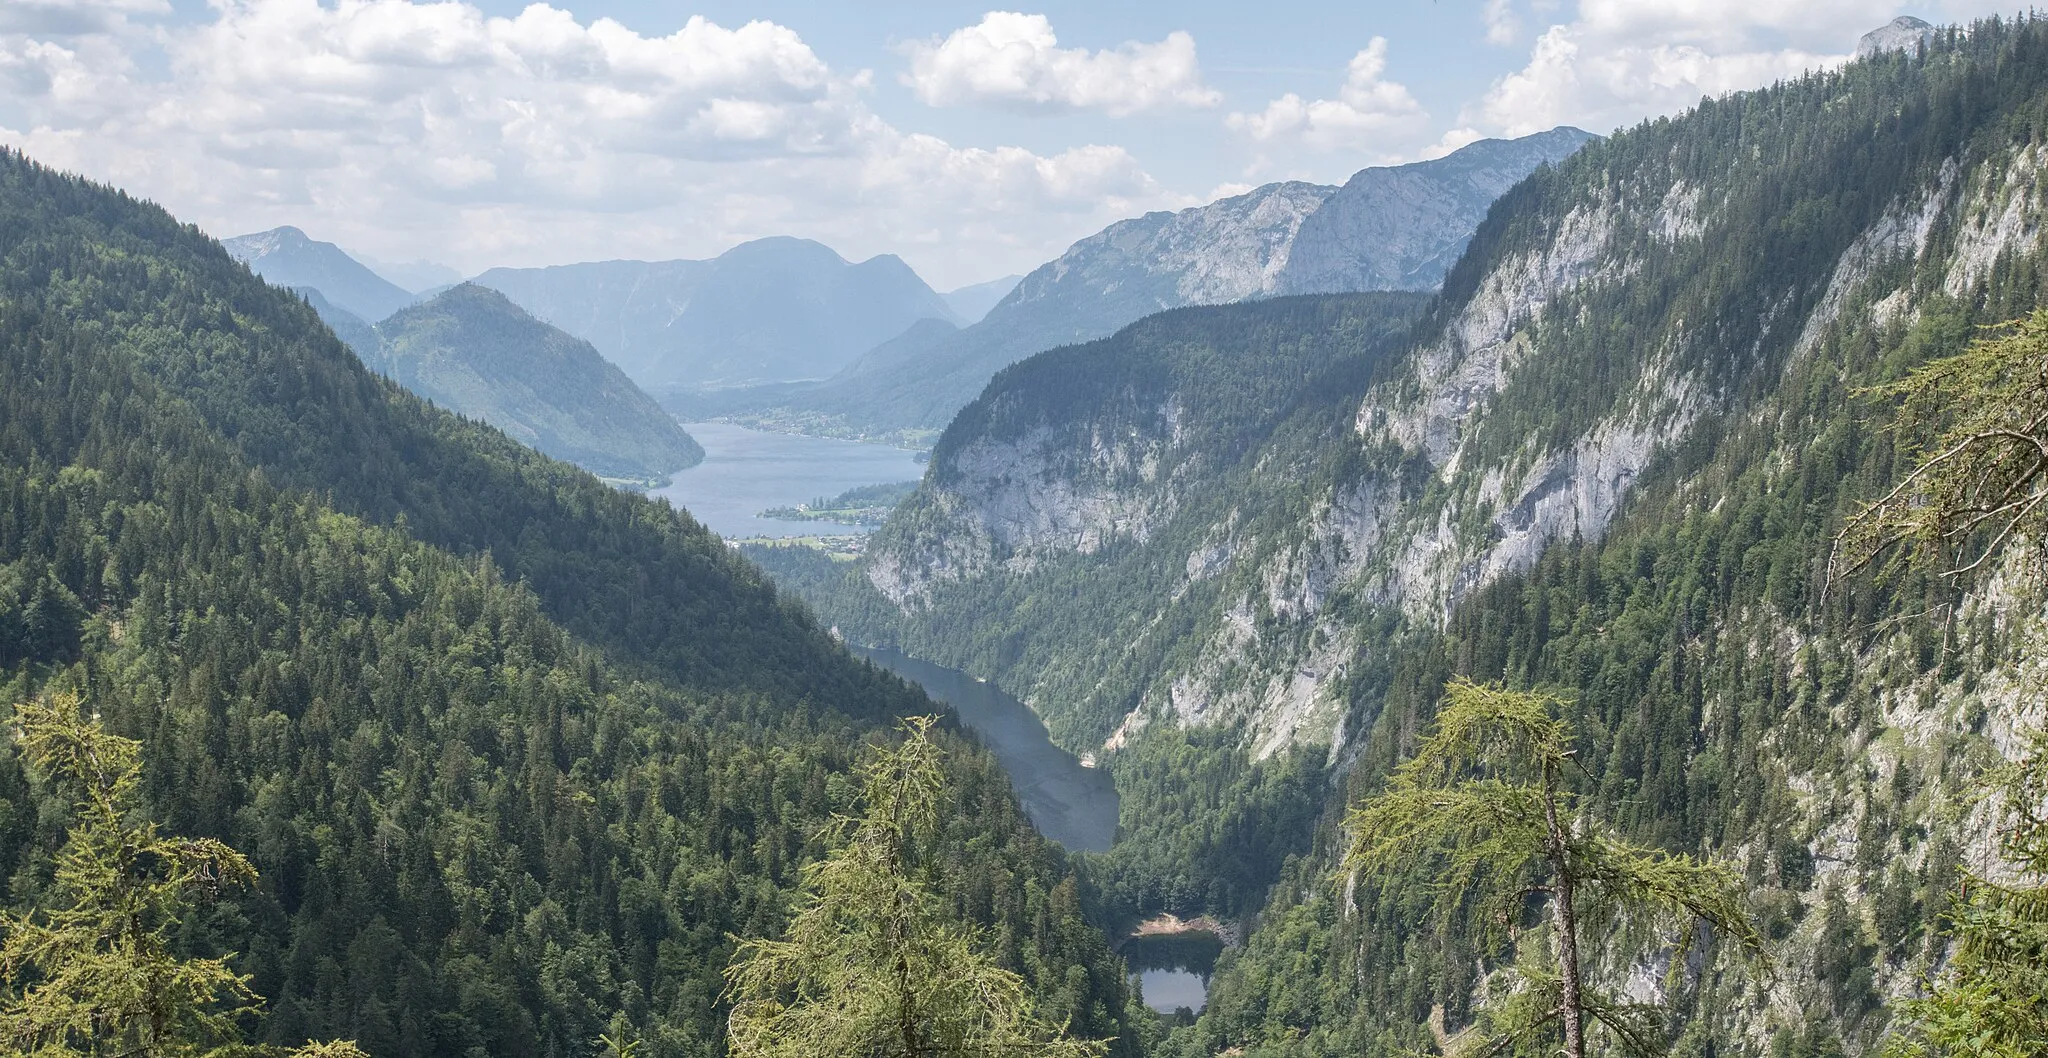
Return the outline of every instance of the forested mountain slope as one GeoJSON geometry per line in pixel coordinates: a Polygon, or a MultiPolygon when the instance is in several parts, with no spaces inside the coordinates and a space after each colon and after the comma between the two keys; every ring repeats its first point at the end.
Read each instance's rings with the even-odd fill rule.
{"type": "MultiPolygon", "coordinates": [[[[251,856],[262,883],[189,927],[179,941],[193,951],[232,950],[271,1006],[248,1026],[259,1041],[347,1037],[384,1056],[596,1054],[599,1031],[623,1029],[653,1055],[714,1055],[723,1046],[719,975],[734,935],[773,935],[828,814],[848,807],[847,767],[863,742],[930,702],[846,653],[688,515],[612,489],[373,378],[295,295],[264,285],[196,229],[116,192],[52,172],[11,153],[0,157],[0,684],[8,701],[49,687],[80,689],[111,728],[144,741],[150,811],[176,833],[223,838],[251,856]]],[[[957,911],[990,926],[998,953],[1082,1033],[1126,1036],[1121,969],[1082,915],[1062,854],[1032,832],[989,756],[952,738],[953,805],[938,855],[957,911]]],[[[38,900],[66,819],[46,788],[28,782],[11,743],[0,754],[0,872],[10,906],[38,900]]]]}
{"type": "MultiPolygon", "coordinates": [[[[1277,468],[1261,457],[1279,435],[1312,449],[1348,423],[1356,390],[1400,348],[1429,298],[1417,293],[1380,293],[1294,298],[1178,310],[1149,317],[1104,340],[1042,354],[1006,369],[941,438],[924,485],[871,540],[869,561],[851,566],[793,548],[748,548],[783,583],[814,599],[847,636],[1009,679],[1022,672],[1043,673],[1031,697],[1058,739],[1081,751],[1099,748],[1073,711],[1049,705],[1134,697],[1156,672],[1170,671],[1203,643],[1189,637],[1186,615],[1217,607],[1219,553],[1203,535],[1211,521],[1243,516],[1284,524],[1294,498],[1325,471],[1308,463],[1277,468]],[[906,615],[892,600],[929,571],[954,572],[906,615]],[[897,562],[904,552],[927,556],[929,566],[914,570],[897,562]],[[1083,656],[1090,642],[1108,663],[1068,666],[1083,656]]],[[[1149,742],[1144,763],[1127,753],[1111,757],[1125,803],[1121,835],[1105,877],[1127,905],[1238,913],[1255,907],[1291,846],[1304,841],[1317,810],[1292,757],[1267,776],[1230,765],[1235,737],[1217,743],[1197,733],[1198,746],[1149,742]]]]}
{"type": "Polygon", "coordinates": [[[373,324],[329,301],[316,287],[302,286],[289,288],[307,301],[321,320],[349,347],[368,362],[378,356],[380,343],[373,324]]]}
{"type": "Polygon", "coordinates": [[[531,317],[496,291],[465,282],[377,324],[378,348],[366,360],[409,390],[459,414],[483,420],[544,453],[608,477],[658,481],[703,459],[703,450],[669,414],[588,344],[531,317]]]}
{"type": "MultiPolygon", "coordinates": [[[[965,414],[941,441],[924,485],[877,538],[860,581],[791,572],[842,627],[996,679],[1032,702],[1069,746],[1107,752],[1131,827],[1214,834],[1245,797],[1180,798],[1162,761],[1186,773],[1202,760],[1246,791],[1310,768],[1332,768],[1331,806],[1374,787],[1427,721],[1451,674],[1551,687],[1576,701],[1582,788],[1596,811],[1627,832],[1671,848],[1730,856],[1747,874],[1782,964],[1767,993],[1734,980],[1682,978],[1681,1053],[1873,1054],[1886,1024],[1879,1000],[1907,991],[1940,953],[1929,932],[1956,862],[1989,852],[1961,793],[2037,709],[1995,671],[2018,648],[2041,601],[1998,579],[1959,587],[1921,574],[1868,575],[1823,592],[1830,541],[1846,513],[1882,493],[1909,455],[1862,389],[1962,347],[1976,328],[2040,307],[2048,145],[2048,23],[2022,20],[1940,33],[1923,58],[1894,52],[1634,128],[1535,175],[1502,197],[1410,342],[1331,388],[1337,415],[1305,408],[1226,473],[1167,488],[1139,473],[1108,481],[1076,531],[1046,533],[1026,512],[1074,492],[1105,438],[1171,466],[1189,423],[1045,397],[1029,362],[995,380],[976,407],[1038,409],[1042,417],[965,414]],[[979,469],[1040,435],[1091,438],[1000,478],[979,469]],[[1167,599],[1118,591],[1143,571],[1175,585],[1167,599]],[[1162,497],[1207,492],[1232,502],[1162,504],[1162,497]]],[[[1188,1054],[1380,1054],[1426,1044],[1432,1007],[1458,1027],[1493,956],[1463,934],[1418,932],[1429,877],[1333,888],[1328,830],[1277,884],[1245,950],[1228,961],[1201,1024],[1177,1040],[1188,1054]]],[[[1135,906],[1228,911],[1243,899],[1220,864],[1207,884],[1168,886],[1151,841],[1109,855],[1112,889],[1135,906]]],[[[1661,993],[1662,968],[1606,963],[1601,972],[1642,995],[1661,993]]]]}

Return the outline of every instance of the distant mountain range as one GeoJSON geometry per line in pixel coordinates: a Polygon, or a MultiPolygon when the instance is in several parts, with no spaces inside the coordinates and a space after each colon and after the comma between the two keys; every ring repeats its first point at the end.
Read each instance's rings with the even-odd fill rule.
{"type": "Polygon", "coordinates": [[[315,288],[332,304],[365,321],[377,321],[417,301],[415,294],[383,278],[334,244],[313,240],[297,227],[283,226],[272,230],[221,240],[228,254],[274,285],[295,288],[315,288]]]}
{"type": "MultiPolygon", "coordinates": [[[[1436,289],[1497,197],[1537,167],[1566,158],[1595,137],[1578,129],[1562,128],[1513,140],[1482,140],[1434,161],[1362,170],[1341,187],[1282,181],[1202,206],[1119,221],[1029,273],[938,294],[899,258],[885,254],[855,264],[815,241],[780,236],[744,243],[711,260],[607,261],[534,268],[494,268],[473,279],[545,323],[586,342],[640,387],[686,417],[727,416],[758,425],[807,433],[929,440],[1003,368],[1037,352],[1105,337],[1159,310],[1296,294],[1436,289]]],[[[333,247],[284,228],[227,241],[231,251],[273,282],[320,293],[313,307],[368,360],[383,347],[363,337],[366,327],[418,299],[333,247]]],[[[587,379],[582,392],[606,391],[587,379]]]]}
{"type": "Polygon", "coordinates": [[[653,483],[702,460],[702,449],[671,415],[586,342],[534,318],[496,291],[463,283],[423,298],[384,280],[334,244],[313,240],[293,227],[222,240],[229,253],[275,285],[292,288],[366,365],[386,374],[411,391],[457,413],[489,423],[531,448],[607,477],[653,483]]]}
{"type": "Polygon", "coordinates": [[[956,289],[942,294],[942,298],[963,326],[977,322],[991,309],[1008,295],[1023,280],[1023,275],[1009,275],[997,279],[956,289]]]}
{"type": "Polygon", "coordinates": [[[360,255],[352,255],[378,275],[393,283],[422,297],[430,296],[464,281],[464,275],[455,269],[432,261],[416,260],[405,262],[391,262],[360,255]]]}
{"type": "Polygon", "coordinates": [[[589,342],[642,386],[655,391],[677,387],[708,388],[826,378],[869,350],[928,317],[959,323],[959,315],[901,259],[888,254],[851,264],[824,244],[779,236],[745,243],[709,261],[612,261],[539,268],[495,268],[473,281],[501,292],[530,313],[589,342]]]}
{"type": "Polygon", "coordinates": [[[776,428],[911,440],[933,436],[1005,366],[1047,349],[1102,338],[1143,317],[1166,309],[1299,293],[1436,289],[1500,193],[1542,164],[1560,161],[1596,137],[1575,128],[1560,128],[1516,140],[1479,140],[1439,160],[1362,171],[1341,187],[1284,181],[1180,212],[1157,212],[1111,225],[1029,274],[981,320],[948,337],[925,330],[893,338],[818,385],[712,395],[694,405],[698,413],[718,412],[776,428]]]}

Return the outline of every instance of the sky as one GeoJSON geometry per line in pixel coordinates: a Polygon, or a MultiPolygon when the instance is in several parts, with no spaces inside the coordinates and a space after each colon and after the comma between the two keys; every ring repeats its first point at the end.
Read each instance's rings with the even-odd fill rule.
{"type": "Polygon", "coordinates": [[[1901,14],[1957,23],[2012,9],[1986,0],[1251,0],[1162,3],[1042,2],[1011,9],[927,0],[798,3],[774,0],[391,0],[0,0],[0,140],[45,163],[123,187],[222,237],[289,224],[376,262],[435,261],[460,271],[617,258],[701,258],[769,234],[817,238],[851,260],[895,252],[941,291],[1030,269],[1113,221],[1157,209],[1182,209],[1283,178],[1339,184],[1360,168],[1430,159],[1480,137],[1522,135],[1569,123],[1602,134],[1697,102],[1847,61],[1859,35],[1901,14]]]}

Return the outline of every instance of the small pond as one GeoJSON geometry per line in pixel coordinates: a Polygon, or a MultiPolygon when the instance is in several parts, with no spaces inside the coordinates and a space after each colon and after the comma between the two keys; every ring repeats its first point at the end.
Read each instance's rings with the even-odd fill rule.
{"type": "Polygon", "coordinates": [[[1220,937],[1205,931],[1190,931],[1180,933],[1132,937],[1124,942],[1120,951],[1140,987],[1147,1006],[1160,1013],[1172,1014],[1181,1009],[1199,1013],[1205,1006],[1210,977],[1224,946],[1220,937]]]}

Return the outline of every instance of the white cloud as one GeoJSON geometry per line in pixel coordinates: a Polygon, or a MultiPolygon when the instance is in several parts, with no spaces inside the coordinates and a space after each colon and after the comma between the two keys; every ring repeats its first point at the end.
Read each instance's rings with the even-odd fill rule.
{"type": "Polygon", "coordinates": [[[1514,137],[1570,123],[1603,134],[1646,117],[1677,112],[1708,96],[1754,88],[1848,60],[1847,54],[1825,55],[1794,49],[1713,51],[1696,44],[1640,44],[1615,42],[1584,25],[1555,25],[1538,38],[1526,67],[1500,79],[1462,119],[1514,137]]]}
{"type": "Polygon", "coordinates": [[[936,107],[986,104],[1041,111],[1097,110],[1116,116],[1173,108],[1206,108],[1219,104],[1221,94],[1204,86],[1192,36],[1175,31],[1157,43],[1131,42],[1113,50],[1061,49],[1047,16],[997,11],[986,13],[980,23],[956,30],[945,38],[910,42],[904,48],[912,66],[901,78],[923,102],[936,107]]]}
{"type": "Polygon", "coordinates": [[[1489,43],[1497,45],[1508,45],[1514,43],[1521,33],[1521,26],[1513,6],[1513,0],[1488,0],[1481,13],[1487,28],[1486,38],[1489,43]]]}
{"type": "Polygon", "coordinates": [[[1484,138],[1483,134],[1476,129],[1467,126],[1447,130],[1436,143],[1423,148],[1416,154],[1416,160],[1430,160],[1448,155],[1465,146],[1484,138]]]}
{"type": "MultiPolygon", "coordinates": [[[[1570,20],[1553,25],[1537,37],[1525,66],[1504,76],[1460,115],[1460,123],[1479,126],[1494,134],[1520,135],[1570,123],[1602,134],[1648,117],[1676,113],[1709,96],[1755,88],[1848,61],[1858,36],[1899,14],[1898,0],[1661,0],[1579,0],[1570,20]]],[[[1936,21],[1995,12],[1997,4],[1986,0],[1939,0],[1938,9],[1920,12],[1936,21]]]]}
{"type": "Polygon", "coordinates": [[[1385,79],[1388,44],[1384,37],[1376,37],[1348,63],[1346,78],[1336,99],[1305,100],[1292,92],[1274,100],[1260,113],[1233,113],[1226,119],[1228,126],[1260,142],[1275,141],[1301,144],[1316,150],[1367,149],[1388,150],[1392,140],[1409,140],[1427,119],[1427,114],[1404,85],[1385,79]]]}
{"type": "Polygon", "coordinates": [[[185,28],[162,24],[160,0],[105,0],[47,7],[92,15],[65,23],[12,17],[0,22],[0,139],[43,161],[128,187],[223,235],[287,222],[389,259],[435,257],[466,268],[606,256],[690,256],[715,253],[744,238],[781,233],[820,237],[851,256],[902,249],[938,279],[1032,266],[1104,222],[1173,200],[1121,147],[1088,145],[1045,156],[1018,148],[964,149],[890,126],[865,103],[868,74],[833,70],[792,29],[760,20],[730,29],[697,17],[669,36],[644,36],[608,18],[581,24],[568,12],[538,3],[511,18],[492,18],[463,0],[215,0],[208,20],[185,28]]]}

